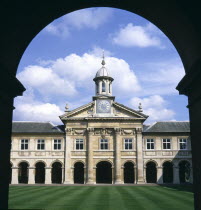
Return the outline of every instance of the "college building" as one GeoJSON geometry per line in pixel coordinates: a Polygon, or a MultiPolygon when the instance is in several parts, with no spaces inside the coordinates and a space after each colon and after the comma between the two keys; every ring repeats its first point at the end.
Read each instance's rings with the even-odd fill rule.
{"type": "Polygon", "coordinates": [[[137,111],[115,101],[115,96],[112,95],[112,86],[113,78],[109,75],[103,57],[102,66],[97,72],[93,80],[95,84],[95,94],[91,102],[73,110],[69,111],[68,105],[65,107],[65,111],[63,115],[59,116],[64,125],[55,125],[50,122],[13,122],[12,135],[10,172],[10,184],[24,183],[31,184],[39,183],[50,184],[54,183],[71,184],[77,183],[84,184],[96,184],[100,183],[117,184],[121,184],[128,183],[133,184],[156,183],[160,184],[167,183],[179,184],[180,183],[192,183],[192,160],[189,122],[179,122],[175,121],[165,122],[157,122],[149,126],[144,123],[148,117],[143,111],[140,103],[137,111]]]}

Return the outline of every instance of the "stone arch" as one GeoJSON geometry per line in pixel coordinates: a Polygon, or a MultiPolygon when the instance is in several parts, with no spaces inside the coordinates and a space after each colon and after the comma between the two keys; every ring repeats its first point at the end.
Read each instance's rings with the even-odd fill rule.
{"type": "Polygon", "coordinates": [[[136,177],[135,172],[135,165],[133,161],[125,161],[124,164],[124,168],[123,166],[124,172],[124,183],[135,183],[135,175],[136,177]]]}
{"type": "Polygon", "coordinates": [[[44,163],[45,167],[47,167],[47,163],[43,160],[39,160],[35,161],[33,165],[34,165],[34,168],[38,162],[40,162],[44,163]]]}
{"type": "Polygon", "coordinates": [[[20,161],[18,164],[18,169],[19,167],[18,172],[18,182],[21,183],[27,184],[28,183],[29,171],[28,172],[29,165],[28,161],[20,161]]]}
{"type": "Polygon", "coordinates": [[[17,165],[19,168],[20,163],[25,162],[29,165],[27,166],[30,167],[30,165],[29,161],[25,160],[22,160],[18,162],[17,165]]]}
{"type": "Polygon", "coordinates": [[[110,161],[105,160],[103,161],[99,161],[96,165],[96,183],[105,183],[112,184],[112,165],[110,161]]]}
{"type": "Polygon", "coordinates": [[[109,162],[112,166],[113,169],[114,165],[113,161],[112,161],[108,159],[100,159],[102,160],[97,160],[95,164],[95,167],[97,167],[97,165],[99,162],[103,162],[104,161],[109,162]]]}
{"type": "Polygon", "coordinates": [[[50,163],[50,167],[52,167],[52,166],[55,162],[59,162],[62,166],[63,168],[64,166],[64,165],[62,161],[58,160],[55,160],[50,163]]]}
{"type": "Polygon", "coordinates": [[[157,162],[152,160],[150,160],[146,162],[146,182],[149,183],[156,183],[157,181],[157,162]]]}
{"type": "Polygon", "coordinates": [[[156,165],[157,168],[160,164],[157,162],[157,160],[150,159],[146,161],[145,160],[144,164],[146,168],[147,163],[152,162],[154,162],[156,165]]]}
{"type": "Polygon", "coordinates": [[[128,162],[130,162],[134,164],[134,166],[136,166],[136,162],[132,160],[127,160],[123,161],[123,162],[121,166],[123,168],[125,163],[128,162]]]}
{"type": "Polygon", "coordinates": [[[45,169],[46,165],[44,161],[36,161],[35,164],[35,183],[44,184],[45,182],[45,169]]]}
{"type": "Polygon", "coordinates": [[[84,182],[84,176],[85,178],[84,174],[84,170],[85,166],[83,162],[84,161],[75,161],[73,167],[74,165],[74,183],[84,184],[85,180],[84,182]]]}
{"type": "Polygon", "coordinates": [[[51,177],[52,183],[61,184],[62,182],[62,165],[61,161],[54,161],[51,165],[52,169],[51,170],[51,177]]]}
{"type": "MultiPolygon", "coordinates": [[[[85,1],[81,2],[77,0],[70,2],[57,2],[57,4],[49,2],[47,5],[45,2],[40,4],[40,8],[38,8],[35,2],[29,2],[29,16],[27,16],[26,20],[23,18],[26,13],[24,7],[20,7],[22,3],[18,3],[18,7],[20,11],[16,11],[18,14],[13,11],[15,17],[21,19],[21,25],[13,24],[12,30],[16,31],[16,33],[10,33],[10,18],[5,18],[5,23],[3,26],[3,30],[8,32],[2,35],[2,51],[4,54],[2,57],[2,72],[7,71],[14,75],[20,59],[29,43],[40,30],[55,19],[69,12],[84,8],[102,6],[113,7],[128,10],[142,16],[151,21],[165,33],[173,43],[180,55],[186,71],[192,73],[197,72],[201,62],[200,59],[200,46],[201,40],[200,42],[199,18],[199,7],[196,7],[198,3],[195,3],[194,7],[190,9],[185,1],[180,5],[176,2],[163,2],[163,5],[158,5],[158,2],[146,2],[142,1],[134,2],[123,1],[119,2],[107,0],[103,1],[85,1]],[[26,24],[26,33],[24,30],[17,30],[17,26],[23,29],[26,24]],[[11,44],[7,44],[10,40],[14,40],[11,44]],[[12,58],[9,61],[5,58],[12,58]],[[40,18],[36,16],[40,13],[40,18]],[[172,22],[176,27],[172,27],[172,22]],[[169,11],[171,11],[171,16],[169,15],[169,11]],[[188,53],[190,48],[191,53],[188,53]],[[46,12],[40,12],[44,10],[46,12]],[[17,40],[23,40],[20,42],[17,40]]],[[[197,186],[195,189],[197,193],[195,197],[195,203],[197,207],[200,207],[200,170],[195,170],[196,176],[194,181],[197,186]]],[[[199,134],[199,129],[194,126],[196,123],[200,125],[200,118],[196,118],[199,112],[194,114],[196,112],[190,112],[192,121],[195,122],[192,124],[193,130],[193,134],[199,134]]],[[[195,160],[194,167],[197,169],[201,169],[199,160],[200,152],[196,147],[200,143],[195,140],[193,146],[194,153],[197,155],[195,160]]],[[[4,10],[3,15],[7,13],[11,6],[3,4],[2,7],[4,10]]],[[[5,76],[4,83],[11,82],[8,84],[16,84],[9,81],[10,77],[5,76]]],[[[22,94],[22,88],[17,89],[14,96],[22,94]]],[[[4,95],[9,95],[11,93],[3,90],[4,95]]],[[[4,132],[9,136],[10,129],[4,132]]],[[[190,110],[194,111],[196,108],[191,107],[190,110]]],[[[182,90],[180,94],[186,94],[182,90]]],[[[193,87],[191,92],[195,92],[193,87]]],[[[2,174],[4,175],[8,172],[6,171],[2,174]]],[[[193,78],[189,76],[184,78],[193,78]]],[[[194,101],[197,105],[197,101],[194,101]]],[[[6,186],[4,191],[6,192],[6,186]]]]}
{"type": "Polygon", "coordinates": [[[82,160],[75,160],[72,165],[73,168],[74,166],[77,162],[79,162],[83,163],[84,167],[86,167],[86,162],[82,160]]]}
{"type": "Polygon", "coordinates": [[[174,165],[173,165],[172,161],[166,160],[168,161],[163,161],[162,167],[163,169],[163,183],[173,183],[173,169],[174,165]]]}
{"type": "Polygon", "coordinates": [[[179,177],[180,183],[190,183],[191,167],[191,165],[189,161],[187,160],[181,160],[183,161],[179,161],[178,168],[179,166],[179,177]]]}
{"type": "Polygon", "coordinates": [[[163,164],[166,162],[171,162],[174,168],[176,166],[176,162],[174,160],[168,159],[167,160],[163,160],[161,163],[161,167],[163,167],[163,164]]]}

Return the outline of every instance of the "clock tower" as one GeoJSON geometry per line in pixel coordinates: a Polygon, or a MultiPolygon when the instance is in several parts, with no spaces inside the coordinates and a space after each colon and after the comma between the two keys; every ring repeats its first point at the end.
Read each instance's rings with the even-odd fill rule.
{"type": "Polygon", "coordinates": [[[95,110],[94,116],[100,117],[98,116],[110,117],[114,116],[113,111],[113,105],[112,107],[115,98],[116,97],[112,96],[112,81],[114,80],[113,78],[109,76],[108,72],[105,66],[105,60],[104,55],[103,53],[103,58],[101,63],[102,65],[102,67],[98,70],[94,79],[93,80],[95,83],[95,95],[97,95],[93,97],[93,99],[95,103],[95,110]]]}

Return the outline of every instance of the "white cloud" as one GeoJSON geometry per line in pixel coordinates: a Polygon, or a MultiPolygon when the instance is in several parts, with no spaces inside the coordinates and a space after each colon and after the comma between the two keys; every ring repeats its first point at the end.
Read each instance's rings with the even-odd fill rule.
{"type": "Polygon", "coordinates": [[[151,123],[157,121],[170,120],[174,120],[174,116],[175,114],[173,110],[167,108],[168,103],[159,95],[154,95],[149,97],[143,98],[135,97],[130,100],[129,104],[133,107],[138,110],[138,107],[139,103],[142,103],[143,112],[147,115],[149,116],[149,117],[146,122],[147,123],[151,123]]]}
{"type": "Polygon", "coordinates": [[[176,87],[180,80],[181,80],[185,73],[183,66],[178,62],[173,62],[169,61],[171,62],[155,63],[149,63],[144,66],[144,71],[142,71],[139,75],[138,73],[138,78],[141,83],[143,87],[142,91],[140,94],[145,96],[157,94],[162,95],[178,94],[178,92],[176,89],[176,87]]]}
{"type": "Polygon", "coordinates": [[[54,73],[51,68],[46,68],[39,66],[28,66],[21,72],[17,75],[17,78],[27,87],[29,87],[34,88],[44,96],[49,96],[57,94],[58,95],[70,96],[76,94],[76,91],[73,83],[58,76],[58,74],[54,73]]]}
{"type": "MultiPolygon", "coordinates": [[[[71,81],[75,82],[77,88],[81,87],[85,89],[94,89],[94,84],[93,79],[96,73],[101,66],[101,58],[91,54],[86,53],[81,56],[74,54],[72,54],[64,58],[57,59],[52,66],[52,68],[60,77],[67,78],[71,81]]],[[[138,92],[141,88],[139,84],[138,80],[135,74],[126,61],[113,57],[107,57],[105,61],[106,61],[106,67],[111,76],[114,78],[113,88],[120,97],[126,94],[138,92]]]]}
{"type": "Polygon", "coordinates": [[[18,104],[15,111],[14,112],[14,117],[18,119],[18,120],[29,121],[49,121],[57,123],[61,123],[61,122],[58,116],[59,116],[64,113],[63,112],[57,105],[48,103],[32,104],[25,103],[21,104],[18,104]]]}
{"type": "Polygon", "coordinates": [[[112,13],[112,9],[108,8],[90,8],[88,9],[84,9],[73,12],[68,14],[48,25],[45,29],[45,31],[53,35],[55,35],[64,38],[68,37],[72,29],[73,28],[77,29],[88,28],[96,29],[100,26],[107,22],[110,17],[111,19],[112,13]]]}
{"type": "Polygon", "coordinates": [[[150,23],[145,26],[136,26],[131,23],[124,27],[120,29],[115,35],[114,33],[112,40],[115,44],[126,47],[143,47],[141,48],[154,46],[157,47],[162,47],[161,41],[159,37],[156,33],[156,28],[152,27],[150,23]]]}

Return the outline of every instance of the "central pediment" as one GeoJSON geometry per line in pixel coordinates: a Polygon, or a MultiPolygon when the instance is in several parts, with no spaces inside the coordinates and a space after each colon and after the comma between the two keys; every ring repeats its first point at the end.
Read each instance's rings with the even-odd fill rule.
{"type": "Polygon", "coordinates": [[[147,115],[143,114],[143,113],[130,108],[122,104],[115,102],[112,103],[112,114],[110,115],[104,115],[106,114],[98,115],[98,117],[95,113],[95,103],[94,101],[87,104],[77,108],[71,111],[69,111],[62,115],[60,117],[61,120],[64,121],[72,119],[102,119],[100,118],[109,119],[140,119],[145,120],[149,117],[147,115]]]}

